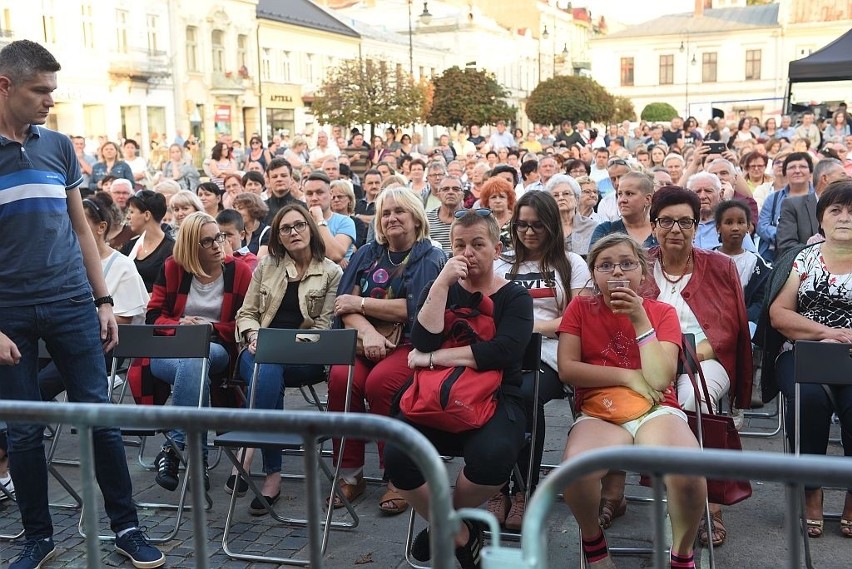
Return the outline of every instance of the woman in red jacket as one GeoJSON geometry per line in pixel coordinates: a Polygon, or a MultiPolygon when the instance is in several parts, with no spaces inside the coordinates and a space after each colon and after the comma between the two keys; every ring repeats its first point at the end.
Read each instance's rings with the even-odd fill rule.
{"type": "MultiPolygon", "coordinates": [[[[223,247],[225,236],[220,230],[214,218],[204,212],[195,212],[184,219],[171,258],[167,259],[153,289],[146,317],[147,324],[178,325],[210,324],[212,328],[208,376],[213,376],[227,371],[236,357],[235,328],[235,316],[242,304],[251,279],[251,272],[248,265],[225,255],[223,247]]],[[[150,359],[150,375],[172,386],[173,405],[193,407],[198,406],[199,380],[202,363],[200,359],[150,359]]],[[[164,445],[156,460],[157,470],[156,483],[169,490],[174,490],[178,484],[179,457],[169,445],[164,445]]],[[[185,432],[171,429],[168,435],[180,449],[185,445],[185,432]]],[[[204,389],[203,404],[207,404],[209,397],[209,377],[204,389]]],[[[209,490],[209,483],[205,458],[205,485],[209,490]]]]}

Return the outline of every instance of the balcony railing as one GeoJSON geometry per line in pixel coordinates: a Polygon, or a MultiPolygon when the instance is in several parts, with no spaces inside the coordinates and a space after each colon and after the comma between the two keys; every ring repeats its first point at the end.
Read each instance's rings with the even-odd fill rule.
{"type": "Polygon", "coordinates": [[[148,81],[154,78],[163,78],[171,75],[171,67],[169,58],[165,50],[150,51],[146,49],[130,49],[124,52],[110,52],[109,71],[112,75],[131,78],[135,80],[148,81]]]}
{"type": "Polygon", "coordinates": [[[211,89],[228,90],[239,90],[241,91],[246,88],[246,83],[251,81],[247,78],[245,78],[237,71],[229,72],[221,71],[213,71],[211,74],[211,89]]]}

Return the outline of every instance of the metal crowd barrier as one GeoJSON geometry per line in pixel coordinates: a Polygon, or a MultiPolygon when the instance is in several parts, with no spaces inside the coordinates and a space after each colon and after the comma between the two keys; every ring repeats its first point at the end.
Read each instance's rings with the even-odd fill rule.
{"type": "MultiPolygon", "coordinates": [[[[450,569],[455,567],[454,536],[460,516],[452,510],[449,480],[445,466],[432,444],[419,432],[400,421],[373,415],[307,411],[267,411],[234,409],[157,406],[121,406],[110,404],[88,404],[68,403],[59,405],[37,402],[0,402],[0,417],[7,422],[75,425],[79,433],[84,526],[86,535],[87,567],[100,569],[102,553],[99,545],[96,497],[98,493],[94,473],[92,430],[93,426],[110,426],[145,429],[154,428],[179,428],[186,431],[189,456],[189,474],[193,487],[200,488],[203,483],[201,442],[203,433],[208,431],[247,430],[285,432],[302,435],[305,449],[304,462],[308,501],[308,531],[311,567],[320,568],[322,564],[321,499],[317,464],[318,438],[328,435],[354,437],[370,440],[381,439],[394,442],[414,460],[430,486],[431,556],[434,569],[450,569]]],[[[205,569],[209,567],[206,511],[204,507],[204,493],[192,492],[193,533],[196,568],[205,569]]]]}
{"type": "Polygon", "coordinates": [[[654,499],[653,517],[654,547],[653,566],[659,568],[668,566],[665,550],[663,492],[662,476],[667,473],[701,476],[719,479],[744,479],[783,483],[787,487],[785,525],[789,550],[785,568],[796,569],[801,568],[802,542],[801,514],[803,485],[852,487],[852,462],[849,458],[806,455],[795,457],[788,454],[746,451],[690,450],[627,446],[609,448],[590,452],[560,466],[549,474],[538,487],[526,509],[520,550],[490,546],[483,551],[483,569],[542,569],[548,566],[546,520],[563,489],[574,481],[595,471],[608,470],[621,470],[651,473],[653,479],[654,499]]]}

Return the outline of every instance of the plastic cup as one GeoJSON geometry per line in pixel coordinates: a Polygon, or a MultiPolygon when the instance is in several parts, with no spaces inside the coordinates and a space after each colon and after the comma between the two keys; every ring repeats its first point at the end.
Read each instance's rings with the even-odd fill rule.
{"type": "Polygon", "coordinates": [[[613,291],[616,287],[622,287],[629,288],[630,282],[626,279],[612,279],[607,281],[607,286],[609,291],[613,291]]]}

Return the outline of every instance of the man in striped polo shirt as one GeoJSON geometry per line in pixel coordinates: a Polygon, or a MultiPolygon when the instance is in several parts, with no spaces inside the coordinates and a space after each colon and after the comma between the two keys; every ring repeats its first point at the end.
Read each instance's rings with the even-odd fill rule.
{"type": "MultiPolygon", "coordinates": [[[[63,378],[69,398],[77,402],[109,403],[104,354],[117,344],[117,326],[96,246],[85,216],[79,188],[83,178],[70,138],[43,127],[52,106],[60,66],[51,53],[35,42],[20,39],[0,49],[0,223],[0,248],[4,253],[0,275],[0,400],[40,400],[37,376],[39,338],[44,340],[63,378]]],[[[10,569],[38,569],[56,554],[48,502],[47,472],[43,442],[44,425],[8,423],[9,461],[26,538],[20,556],[9,565],[10,569]]],[[[94,434],[96,472],[116,539],[116,550],[130,559],[137,568],[153,568],[165,564],[165,558],[140,532],[123,445],[118,428],[95,428],[94,434]]]]}

